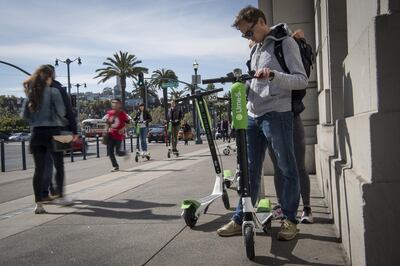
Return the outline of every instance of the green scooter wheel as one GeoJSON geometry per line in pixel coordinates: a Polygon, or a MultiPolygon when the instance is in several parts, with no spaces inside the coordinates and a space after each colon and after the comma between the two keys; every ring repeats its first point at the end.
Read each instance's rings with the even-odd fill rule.
{"type": "Polygon", "coordinates": [[[254,236],[253,227],[249,226],[245,226],[244,231],[244,242],[246,250],[246,254],[248,259],[253,260],[255,256],[254,243],[254,236]]]}
{"type": "Polygon", "coordinates": [[[186,209],[185,209],[183,213],[183,217],[187,226],[190,226],[188,227],[193,228],[197,222],[198,219],[195,214],[196,210],[194,207],[190,207],[186,209]]]}

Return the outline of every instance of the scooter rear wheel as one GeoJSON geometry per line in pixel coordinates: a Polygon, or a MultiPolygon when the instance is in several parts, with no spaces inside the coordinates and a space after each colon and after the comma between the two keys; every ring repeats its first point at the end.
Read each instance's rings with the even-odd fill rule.
{"type": "Polygon", "coordinates": [[[244,231],[244,242],[246,250],[246,254],[248,259],[253,260],[255,256],[254,243],[254,236],[253,227],[251,226],[245,226],[244,231]]]}
{"type": "Polygon", "coordinates": [[[193,228],[197,222],[198,219],[195,214],[196,210],[194,207],[190,207],[186,209],[185,209],[183,213],[183,217],[187,226],[190,226],[188,227],[193,228]]]}
{"type": "Polygon", "coordinates": [[[223,203],[225,208],[228,210],[230,209],[230,204],[228,194],[226,190],[223,190],[222,197],[223,203]]]}
{"type": "Polygon", "coordinates": [[[227,156],[230,154],[230,150],[228,148],[224,148],[226,149],[223,149],[223,154],[227,156]]]}
{"type": "Polygon", "coordinates": [[[171,156],[170,152],[168,152],[167,157],[168,158],[172,157],[171,156]]]}
{"type": "Polygon", "coordinates": [[[138,162],[138,156],[136,154],[135,158],[135,162],[138,162]]]}

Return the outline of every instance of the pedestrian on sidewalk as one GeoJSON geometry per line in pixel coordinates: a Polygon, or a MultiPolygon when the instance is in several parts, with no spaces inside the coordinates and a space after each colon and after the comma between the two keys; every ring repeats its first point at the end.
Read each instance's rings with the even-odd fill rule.
{"type": "Polygon", "coordinates": [[[191,127],[186,120],[184,120],[183,127],[183,131],[184,145],[188,145],[189,136],[192,132],[191,131],[191,127]]]}
{"type": "Polygon", "coordinates": [[[50,151],[56,170],[56,181],[57,185],[56,192],[56,197],[64,199],[63,191],[64,179],[64,169],[63,152],[55,152],[52,146],[52,137],[61,133],[61,129],[67,125],[66,110],[61,93],[55,88],[51,87],[53,72],[51,68],[44,64],[38,68],[33,75],[26,80],[23,84],[25,93],[27,98],[24,101],[22,114],[24,119],[29,122],[32,132],[30,142],[30,150],[33,155],[35,169],[33,179],[33,187],[36,205],[35,210],[36,214],[47,213],[43,207],[42,189],[43,187],[43,177],[45,166],[44,158],[47,152],[50,151]]]}
{"type": "Polygon", "coordinates": [[[221,130],[223,142],[228,141],[228,139],[230,143],[230,140],[228,133],[229,131],[229,123],[227,119],[225,117],[221,122],[221,130]]]}
{"type": "Polygon", "coordinates": [[[141,155],[149,155],[147,144],[148,127],[150,122],[152,121],[152,117],[148,111],[145,107],[144,103],[139,104],[139,109],[134,119],[135,122],[140,128],[139,134],[141,147],[141,155]]]}
{"type": "Polygon", "coordinates": [[[171,129],[171,135],[172,151],[174,152],[178,152],[177,148],[178,138],[178,132],[179,130],[182,117],[182,113],[181,110],[174,99],[171,102],[171,106],[168,112],[168,122],[170,122],[172,126],[171,129]]]}
{"type": "MultiPolygon", "coordinates": [[[[68,120],[68,124],[63,130],[71,132],[76,140],[78,137],[77,128],[77,124],[75,114],[72,109],[71,101],[66,91],[62,86],[55,78],[55,68],[51,65],[46,65],[51,68],[53,72],[52,79],[53,79],[51,87],[58,89],[61,94],[66,110],[66,114],[65,118],[68,120]]],[[[45,166],[43,180],[43,186],[42,193],[43,201],[51,201],[55,199],[55,192],[52,180],[53,178],[53,166],[54,164],[49,150],[45,156],[45,166]]]]}
{"type": "Polygon", "coordinates": [[[116,159],[115,154],[118,156],[127,156],[126,152],[121,150],[121,144],[125,137],[125,133],[126,123],[129,123],[129,117],[122,109],[122,103],[120,99],[114,99],[111,101],[112,109],[107,111],[106,115],[103,118],[106,122],[108,126],[108,137],[107,150],[113,167],[112,172],[119,171],[119,165],[116,159]]]}
{"type": "MultiPolygon", "coordinates": [[[[249,6],[241,9],[232,26],[241,32],[243,37],[257,43],[251,62],[251,70],[255,72],[255,78],[251,82],[248,97],[248,126],[247,131],[248,167],[250,182],[250,192],[253,205],[255,205],[258,195],[263,163],[268,143],[270,143],[277,160],[277,165],[284,180],[282,190],[281,205],[284,218],[277,236],[281,240],[291,240],[297,236],[297,210],[299,203],[300,192],[299,185],[299,178],[293,146],[293,113],[291,109],[291,90],[296,90],[304,89],[307,85],[308,81],[302,61],[298,45],[295,40],[286,34],[286,29],[280,26],[272,27],[268,25],[264,14],[260,9],[249,6]],[[283,51],[290,73],[286,73],[279,63],[274,53],[274,47],[277,40],[281,41],[283,51]]],[[[232,220],[217,231],[220,236],[230,236],[242,233],[243,207],[240,199],[232,220]]]]}
{"type": "MultiPolygon", "coordinates": [[[[293,122],[293,141],[297,167],[298,168],[300,185],[300,192],[303,204],[303,210],[300,221],[302,223],[309,224],[313,223],[313,217],[310,202],[310,179],[305,166],[305,139],[304,128],[300,113],[304,111],[305,107],[302,101],[305,95],[305,89],[304,92],[298,91],[292,91],[292,111],[294,115],[293,122]]],[[[274,181],[278,204],[273,208],[277,214],[281,213],[280,200],[282,196],[283,179],[277,165],[277,161],[275,155],[270,151],[272,150],[269,146],[268,149],[274,168],[274,181]]],[[[297,29],[292,35],[293,38],[301,39],[305,38],[303,29],[297,29]]]]}

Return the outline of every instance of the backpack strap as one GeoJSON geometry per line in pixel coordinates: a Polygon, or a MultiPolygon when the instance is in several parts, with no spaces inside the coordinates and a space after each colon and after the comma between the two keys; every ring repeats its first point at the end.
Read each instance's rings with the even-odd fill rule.
{"type": "Polygon", "coordinates": [[[283,51],[282,44],[282,40],[277,40],[279,41],[275,41],[274,52],[275,55],[280,65],[284,71],[288,74],[290,74],[290,71],[287,66],[285,61],[283,51]]]}

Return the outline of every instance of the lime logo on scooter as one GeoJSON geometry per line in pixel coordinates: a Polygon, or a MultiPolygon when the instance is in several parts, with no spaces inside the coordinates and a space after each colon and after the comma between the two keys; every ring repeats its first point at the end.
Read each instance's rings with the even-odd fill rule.
{"type": "Polygon", "coordinates": [[[236,129],[246,129],[247,127],[248,121],[247,116],[246,99],[246,88],[244,84],[240,82],[237,82],[233,84],[231,90],[232,99],[233,127],[236,129]]]}

